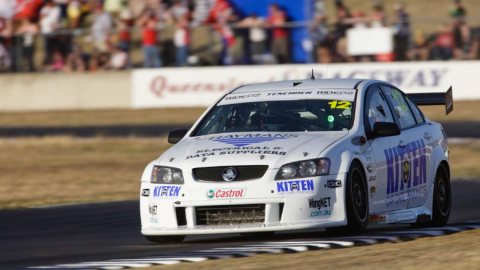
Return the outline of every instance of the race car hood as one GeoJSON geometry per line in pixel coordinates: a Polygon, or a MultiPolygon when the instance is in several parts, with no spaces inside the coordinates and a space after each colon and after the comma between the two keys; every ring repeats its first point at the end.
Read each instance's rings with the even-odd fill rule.
{"type": "Polygon", "coordinates": [[[277,168],[286,163],[302,160],[317,158],[325,148],[348,134],[348,131],[337,131],[335,132],[314,132],[292,133],[272,133],[268,132],[248,133],[238,133],[218,134],[187,138],[171,148],[162,155],[159,160],[159,164],[166,166],[179,167],[212,167],[216,166],[264,164],[269,165],[270,168],[277,168]]]}

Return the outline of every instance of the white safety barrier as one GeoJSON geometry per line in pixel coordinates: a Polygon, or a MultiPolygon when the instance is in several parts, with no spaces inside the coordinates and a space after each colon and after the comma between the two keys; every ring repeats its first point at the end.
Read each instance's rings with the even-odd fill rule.
{"type": "Polygon", "coordinates": [[[132,108],[182,107],[206,106],[212,103],[223,94],[243,84],[290,79],[301,79],[310,78],[312,68],[317,79],[328,78],[359,78],[385,80],[391,83],[408,93],[419,92],[435,92],[446,91],[451,84],[454,90],[453,94],[454,100],[480,99],[480,90],[476,90],[480,84],[480,61],[453,61],[443,62],[438,61],[434,62],[375,63],[335,64],[312,64],[257,66],[205,67],[197,68],[167,68],[134,70],[132,76],[132,108]]]}
{"type": "Polygon", "coordinates": [[[0,111],[77,110],[119,108],[117,109],[140,108],[184,107],[201,107],[210,105],[223,94],[243,84],[290,79],[296,80],[310,78],[312,68],[317,79],[328,78],[370,78],[388,81],[406,92],[433,92],[446,91],[451,84],[453,88],[453,96],[454,100],[480,99],[480,61],[454,61],[444,62],[373,63],[331,64],[313,64],[215,67],[142,69],[122,72],[106,72],[78,74],[0,74],[0,111]]]}

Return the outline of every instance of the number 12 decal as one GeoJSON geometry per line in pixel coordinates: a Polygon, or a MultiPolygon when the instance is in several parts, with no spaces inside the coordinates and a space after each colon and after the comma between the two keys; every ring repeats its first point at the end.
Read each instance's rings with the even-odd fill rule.
{"type": "Polygon", "coordinates": [[[351,105],[351,102],[347,101],[332,101],[327,103],[329,104],[331,109],[349,109],[351,105]]]}

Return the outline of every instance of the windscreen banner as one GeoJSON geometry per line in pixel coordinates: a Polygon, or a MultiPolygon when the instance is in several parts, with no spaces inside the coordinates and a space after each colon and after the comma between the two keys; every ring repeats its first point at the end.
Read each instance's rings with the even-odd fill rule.
{"type": "Polygon", "coordinates": [[[480,77],[478,73],[480,69],[480,61],[461,61],[439,62],[370,63],[352,64],[318,64],[243,66],[212,67],[170,68],[146,69],[134,70],[132,76],[132,108],[192,107],[205,107],[218,100],[221,96],[238,87],[245,84],[284,80],[292,80],[309,79],[313,68],[316,79],[335,78],[352,78],[375,79],[386,81],[391,83],[407,93],[436,92],[444,92],[453,85],[453,100],[470,99],[480,99],[480,92],[477,88],[480,84],[480,77]]]}

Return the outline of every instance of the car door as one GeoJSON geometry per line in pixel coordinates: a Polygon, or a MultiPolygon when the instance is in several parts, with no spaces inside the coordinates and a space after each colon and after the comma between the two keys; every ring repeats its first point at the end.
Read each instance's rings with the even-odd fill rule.
{"type": "Polygon", "coordinates": [[[411,102],[405,94],[397,89],[388,85],[381,85],[382,89],[390,105],[401,130],[401,136],[397,140],[398,142],[397,149],[388,151],[393,155],[393,159],[397,162],[396,167],[399,177],[395,178],[394,185],[388,192],[387,201],[399,202],[400,209],[418,207],[424,205],[427,199],[428,192],[431,182],[427,179],[431,179],[432,157],[432,144],[434,143],[429,141],[431,137],[428,132],[423,116],[413,102],[411,102]]]}
{"type": "Polygon", "coordinates": [[[365,133],[369,138],[368,142],[372,150],[374,157],[374,164],[366,167],[370,174],[375,174],[375,176],[369,178],[370,194],[370,205],[372,214],[378,214],[399,209],[407,206],[407,203],[399,203],[389,200],[394,189],[394,183],[399,177],[398,165],[399,161],[394,158],[398,144],[401,139],[401,135],[385,137],[372,138],[367,134],[371,134],[373,127],[376,122],[385,122],[396,123],[396,120],[389,105],[386,97],[382,91],[379,85],[375,85],[368,88],[365,96],[364,119],[365,133]]]}

